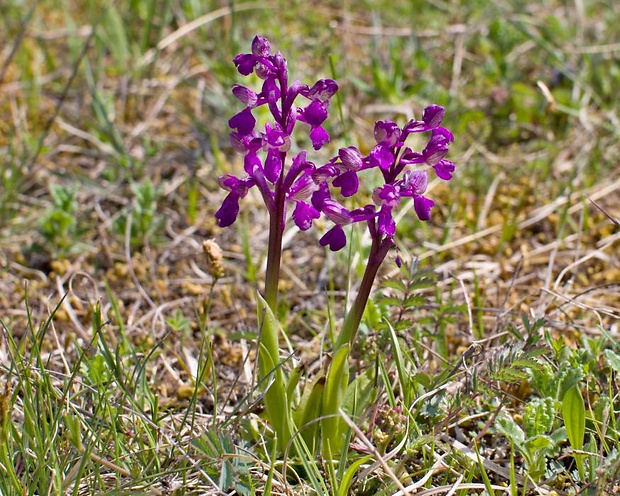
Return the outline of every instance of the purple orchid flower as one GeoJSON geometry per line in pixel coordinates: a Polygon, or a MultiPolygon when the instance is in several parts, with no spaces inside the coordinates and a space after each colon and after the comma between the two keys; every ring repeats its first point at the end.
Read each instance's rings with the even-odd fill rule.
{"type": "MultiPolygon", "coordinates": [[[[274,313],[277,309],[283,236],[289,208],[294,224],[302,231],[308,230],[315,220],[323,216],[334,225],[320,238],[319,243],[333,251],[343,250],[347,242],[344,226],[366,221],[372,242],[365,270],[355,301],[347,313],[334,345],[334,356],[346,345],[352,345],[378,271],[394,242],[397,227],[394,215],[403,199],[412,199],[415,213],[420,220],[428,221],[435,202],[426,196],[430,169],[442,180],[451,180],[456,165],[445,158],[454,139],[453,133],[441,125],[445,114],[444,107],[432,104],[424,109],[421,120],[411,120],[402,128],[392,121],[376,121],[374,128],[375,145],[366,156],[356,147],[341,148],[331,160],[317,167],[303,150],[289,158],[297,122],[305,123],[313,149],[318,150],[331,140],[324,125],[328,117],[330,102],[339,87],[332,79],[320,79],[310,87],[295,79],[290,85],[286,59],[278,52],[272,53],[270,41],[257,35],[252,42],[251,53],[239,54],[232,61],[243,77],[255,73],[262,83],[259,91],[235,83],[232,89],[233,96],[245,106],[229,120],[231,146],[243,156],[244,177],[223,174],[218,182],[228,193],[215,216],[220,227],[231,226],[238,217],[241,201],[254,186],[259,190],[269,215],[269,241],[264,299],[274,313]],[[352,210],[345,207],[337,198],[353,197],[359,190],[361,177],[367,169],[375,169],[383,178],[382,184],[374,188],[371,203],[352,210]],[[409,134],[428,134],[428,141],[421,151],[415,151],[405,144],[409,134]],[[262,129],[258,128],[254,110],[264,105],[272,116],[262,129]],[[296,105],[298,98],[304,103],[296,105]]],[[[272,385],[264,396],[265,409],[274,429],[279,448],[284,450],[296,430],[293,420],[281,405],[287,403],[284,372],[273,365],[280,355],[277,329],[266,326],[262,329],[258,358],[259,384],[272,374],[272,385]]],[[[339,401],[322,404],[322,432],[329,442],[324,445],[325,455],[338,443],[337,417],[341,405],[339,401]]],[[[327,377],[337,381],[330,371],[327,377]]],[[[346,373],[342,379],[346,386],[346,373]]]]}
{"type": "Polygon", "coordinates": [[[240,74],[245,76],[255,73],[263,82],[259,93],[238,83],[233,86],[232,93],[245,107],[229,120],[231,145],[244,156],[245,177],[221,176],[219,185],[230,192],[215,215],[219,225],[223,228],[234,223],[239,213],[239,203],[253,186],[258,187],[271,219],[268,266],[270,289],[266,290],[273,303],[277,294],[277,275],[281,253],[281,244],[288,208],[292,206],[292,220],[300,230],[308,230],[321,215],[335,224],[320,238],[320,244],[336,251],[347,245],[343,226],[359,222],[366,222],[381,261],[394,242],[396,227],[394,214],[403,199],[411,198],[418,219],[428,221],[435,201],[425,196],[428,180],[428,171],[432,169],[441,180],[450,180],[455,170],[455,164],[445,158],[454,139],[453,133],[441,125],[445,115],[445,109],[438,105],[429,105],[423,111],[421,120],[411,120],[402,128],[392,121],[376,121],[374,129],[376,144],[365,157],[356,147],[341,148],[336,156],[319,168],[309,161],[304,150],[289,160],[287,156],[291,147],[293,131],[297,122],[307,123],[313,148],[318,150],[331,139],[324,126],[331,99],[338,90],[337,82],[323,78],[310,87],[296,80],[290,86],[286,59],[278,52],[272,53],[269,40],[257,35],[253,40],[251,53],[237,55],[233,61],[240,74]],[[383,176],[383,184],[374,189],[371,204],[352,210],[347,209],[331,194],[338,190],[340,198],[353,197],[360,187],[360,174],[373,167],[383,176]],[[263,104],[267,106],[273,119],[260,131],[252,111],[263,104]],[[422,151],[415,151],[405,144],[409,134],[428,134],[428,140],[422,151]],[[295,103],[299,96],[308,102],[298,107],[295,103]]]}
{"type": "MultiPolygon", "coordinates": [[[[240,74],[246,76],[254,73],[263,80],[261,91],[257,92],[239,84],[233,85],[232,93],[246,107],[229,120],[231,144],[235,150],[244,155],[244,169],[248,176],[233,183],[230,176],[220,185],[229,190],[229,194],[216,214],[219,226],[226,227],[235,222],[239,211],[239,200],[247,194],[247,190],[254,186],[258,188],[271,215],[280,217],[280,225],[285,218],[287,203],[294,203],[293,220],[300,229],[307,230],[321,214],[307,201],[317,186],[312,174],[317,168],[306,160],[306,154],[297,154],[287,172],[287,154],[291,145],[291,136],[297,120],[310,125],[309,135],[315,150],[319,149],[331,139],[322,124],[327,120],[330,100],[338,89],[337,83],[329,79],[321,79],[311,87],[296,81],[289,86],[286,60],[279,52],[272,55],[269,40],[257,35],[253,40],[251,53],[237,55],[233,61],[240,74]],[[257,130],[253,109],[267,104],[274,122],[268,122],[262,131],[257,130]],[[305,107],[297,108],[294,101],[300,95],[309,101],[305,107]]],[[[344,193],[353,194],[357,189],[355,177],[343,177],[340,181],[344,193]]]]}
{"type": "Polygon", "coordinates": [[[416,214],[421,221],[429,220],[434,201],[424,196],[428,183],[428,173],[426,169],[414,168],[427,166],[434,170],[439,178],[449,181],[455,169],[454,164],[444,158],[448,152],[450,143],[454,140],[452,133],[440,125],[445,113],[443,106],[431,105],[424,110],[421,121],[412,120],[401,129],[396,123],[389,121],[379,121],[375,122],[374,134],[377,144],[365,158],[357,149],[352,147],[340,149],[338,157],[333,158],[330,164],[333,168],[332,186],[340,188],[340,192],[343,197],[351,196],[356,193],[359,186],[358,174],[365,169],[377,168],[383,176],[384,184],[375,189],[372,196],[374,204],[365,207],[348,216],[334,214],[334,212],[350,212],[330,197],[325,202],[327,186],[322,186],[313,198],[313,205],[335,224],[334,228],[326,233],[320,242],[334,251],[341,249],[347,244],[342,226],[348,223],[366,221],[372,237],[381,241],[385,247],[392,246],[396,228],[393,213],[403,198],[412,198],[416,214]],[[430,133],[429,141],[421,152],[415,152],[405,145],[406,138],[413,133],[430,133]]]}

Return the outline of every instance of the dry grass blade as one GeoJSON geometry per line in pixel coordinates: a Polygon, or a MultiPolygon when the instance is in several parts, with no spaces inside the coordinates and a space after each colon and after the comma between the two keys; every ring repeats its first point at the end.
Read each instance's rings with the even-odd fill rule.
{"type": "Polygon", "coordinates": [[[588,196],[589,201],[600,211],[617,227],[620,228],[620,221],[615,218],[605,209],[598,203],[588,196]]]}

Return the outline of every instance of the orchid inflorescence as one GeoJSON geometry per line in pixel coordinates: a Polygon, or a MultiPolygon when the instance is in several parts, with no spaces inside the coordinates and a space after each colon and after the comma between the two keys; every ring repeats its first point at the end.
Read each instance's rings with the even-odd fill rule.
{"type": "Polygon", "coordinates": [[[441,125],[445,112],[443,107],[436,105],[426,107],[420,120],[411,120],[402,128],[392,121],[377,121],[373,129],[376,144],[366,157],[354,146],[340,148],[336,156],[319,167],[309,160],[307,151],[301,150],[289,160],[294,128],[299,121],[309,126],[309,138],[315,151],[319,150],[331,139],[323,125],[327,118],[331,99],[339,88],[333,79],[320,79],[311,87],[296,80],[289,85],[287,61],[279,52],[272,54],[269,42],[264,37],[255,36],[251,53],[237,55],[233,61],[242,76],[254,74],[263,81],[260,93],[236,83],[232,92],[246,107],[229,120],[231,142],[234,149],[244,156],[245,177],[223,174],[218,183],[229,192],[216,214],[219,226],[228,227],[236,221],[239,211],[239,202],[255,185],[260,192],[269,214],[270,222],[264,297],[258,296],[259,326],[258,381],[269,383],[264,394],[265,410],[280,448],[284,450],[300,431],[307,442],[316,447],[315,429],[302,430],[321,415],[321,451],[328,459],[343,448],[345,440],[339,414],[348,381],[347,357],[356,335],[378,270],[394,242],[396,227],[394,213],[403,198],[411,198],[418,219],[429,220],[434,201],[425,196],[428,183],[428,171],[432,168],[440,179],[449,180],[456,166],[445,157],[454,138],[452,133],[441,125]],[[353,304],[349,309],[333,343],[333,358],[323,380],[316,380],[306,406],[294,405],[290,387],[280,363],[279,339],[281,332],[277,318],[279,276],[282,256],[282,242],[289,205],[293,206],[292,220],[300,230],[307,230],[322,216],[334,224],[321,238],[320,244],[338,252],[347,244],[343,226],[366,221],[372,241],[363,277],[353,304]],[[361,172],[371,168],[380,171],[384,183],[374,189],[371,204],[350,211],[337,199],[354,196],[359,190],[361,172]],[[427,145],[419,152],[414,151],[405,143],[410,134],[429,134],[427,145]],[[253,110],[263,105],[267,106],[272,118],[259,131],[253,110]],[[299,107],[295,103],[299,96],[305,100],[299,107]],[[297,421],[292,415],[291,408],[298,412],[297,421]]]}
{"type": "Polygon", "coordinates": [[[219,178],[220,186],[230,192],[215,215],[221,228],[235,223],[239,210],[239,202],[253,185],[258,188],[271,215],[282,208],[281,219],[285,220],[287,203],[294,204],[292,218],[299,229],[306,230],[322,215],[335,224],[321,239],[320,243],[336,252],[347,244],[342,226],[366,220],[372,237],[380,236],[391,243],[395,233],[394,210],[403,198],[412,198],[417,217],[428,221],[434,201],[424,196],[428,182],[428,171],[424,169],[411,170],[411,166],[427,165],[434,169],[439,178],[449,181],[456,166],[444,158],[454,137],[450,131],[440,125],[445,112],[441,106],[431,105],[424,110],[421,120],[411,120],[402,128],[392,121],[376,121],[374,129],[376,144],[366,157],[354,146],[343,148],[327,163],[318,167],[308,159],[308,153],[303,149],[292,158],[290,167],[286,170],[285,161],[291,146],[293,130],[298,120],[311,126],[309,136],[315,151],[330,141],[329,133],[321,126],[327,118],[330,100],[338,90],[337,82],[323,78],[310,87],[295,80],[289,87],[286,59],[278,52],[272,55],[268,40],[257,35],[252,42],[252,53],[239,55],[233,60],[239,72],[246,76],[253,72],[264,81],[260,94],[242,85],[233,86],[233,94],[247,107],[229,120],[230,127],[235,130],[230,135],[232,147],[244,155],[244,169],[247,175],[241,179],[227,173],[219,178]],[[358,192],[360,171],[375,168],[380,170],[385,183],[374,189],[373,203],[350,211],[333,198],[330,187],[338,189],[342,197],[349,197],[358,192]],[[266,124],[263,131],[257,131],[252,110],[266,104],[275,121],[266,124]],[[407,137],[415,133],[430,133],[429,141],[421,152],[416,152],[404,144],[407,137]],[[307,100],[305,107],[296,107],[295,102],[299,94],[307,100]]]}

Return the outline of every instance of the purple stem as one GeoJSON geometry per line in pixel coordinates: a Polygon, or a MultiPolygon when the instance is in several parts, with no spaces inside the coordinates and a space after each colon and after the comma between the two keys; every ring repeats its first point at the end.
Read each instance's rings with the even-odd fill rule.
{"type": "MultiPolygon", "coordinates": [[[[282,241],[285,225],[285,217],[286,201],[283,185],[284,174],[282,174],[275,187],[274,204],[274,209],[270,213],[270,221],[267,264],[265,280],[265,300],[276,316],[277,314],[278,290],[282,252],[282,241]]],[[[283,151],[282,156],[282,163],[284,163],[287,154],[283,151]]]]}

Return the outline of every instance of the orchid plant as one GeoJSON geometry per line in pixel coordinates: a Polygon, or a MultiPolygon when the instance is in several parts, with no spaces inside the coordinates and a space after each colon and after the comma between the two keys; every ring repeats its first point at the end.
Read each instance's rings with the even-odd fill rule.
{"type": "Polygon", "coordinates": [[[308,159],[308,151],[302,150],[290,157],[293,132],[298,122],[305,124],[314,150],[320,150],[331,138],[323,125],[327,118],[331,99],[338,90],[338,84],[332,79],[320,79],[310,87],[296,80],[290,84],[286,59],[278,52],[272,54],[270,44],[265,37],[255,36],[251,53],[236,55],[234,62],[240,74],[247,76],[253,73],[263,81],[260,93],[242,85],[234,85],[232,92],[246,107],[229,120],[231,144],[243,157],[245,176],[222,175],[219,179],[220,186],[229,192],[216,214],[220,227],[233,225],[239,213],[239,202],[253,186],[259,190],[270,217],[268,256],[263,300],[259,294],[259,382],[268,383],[264,399],[267,415],[281,448],[285,448],[302,425],[297,425],[291,412],[291,388],[281,367],[279,347],[279,327],[276,317],[283,237],[289,210],[293,221],[300,230],[310,230],[314,220],[322,217],[334,224],[318,241],[333,251],[341,250],[346,244],[345,226],[360,222],[366,222],[372,243],[363,278],[354,303],[348,312],[333,347],[333,358],[325,379],[316,382],[311,395],[322,397],[319,403],[311,401],[307,407],[315,409],[312,416],[303,413],[295,417],[308,423],[322,416],[320,434],[323,457],[330,458],[342,445],[342,424],[338,417],[348,380],[347,360],[380,266],[395,243],[396,225],[394,213],[403,199],[412,199],[416,216],[423,221],[429,220],[434,201],[425,195],[431,169],[440,179],[450,180],[456,166],[445,158],[454,138],[452,133],[441,125],[445,110],[441,106],[431,105],[425,108],[421,120],[411,120],[402,128],[392,121],[377,121],[374,128],[376,144],[366,157],[354,146],[341,148],[335,157],[319,167],[308,159]],[[379,170],[384,183],[374,188],[371,204],[352,210],[346,208],[339,199],[353,196],[358,192],[361,174],[370,169],[379,170]],[[429,137],[426,146],[418,153],[405,144],[410,134],[426,133],[429,137]],[[254,110],[265,104],[273,118],[258,130],[254,110]]]}

